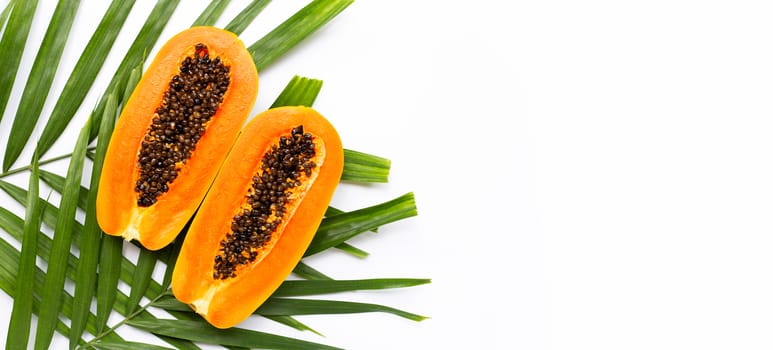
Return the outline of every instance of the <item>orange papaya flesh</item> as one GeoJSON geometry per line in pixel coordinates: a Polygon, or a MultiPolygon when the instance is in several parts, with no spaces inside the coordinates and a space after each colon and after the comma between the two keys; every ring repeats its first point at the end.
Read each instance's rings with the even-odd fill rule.
{"type": "Polygon", "coordinates": [[[169,244],[188,222],[203,199],[219,168],[255,103],[258,87],[258,74],[251,56],[236,34],[213,27],[193,27],[177,34],[164,45],[151,63],[123,109],[110,141],[101,175],[97,203],[97,216],[101,229],[108,234],[138,240],[146,249],[157,250],[169,244]]]}
{"type": "Polygon", "coordinates": [[[226,328],[236,325],[253,313],[287,277],[301,258],[312,239],[330,202],[343,170],[343,150],[339,136],[331,124],[313,109],[306,107],[281,107],[266,111],[257,116],[246,126],[234,145],[191,225],[177,259],[172,279],[172,290],[177,299],[189,305],[215,327],[226,328]]]}

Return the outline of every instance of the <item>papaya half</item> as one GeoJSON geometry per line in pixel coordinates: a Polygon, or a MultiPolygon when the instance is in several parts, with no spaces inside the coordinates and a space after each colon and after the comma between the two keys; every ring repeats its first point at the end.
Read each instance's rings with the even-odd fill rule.
{"type": "Polygon", "coordinates": [[[110,140],[100,179],[96,210],[100,228],[108,234],[139,241],[146,249],[157,250],[172,242],[198,208],[233,142],[247,119],[256,100],[258,88],[258,73],[251,56],[240,39],[231,32],[213,27],[192,27],[175,35],[161,47],[124,107],[110,140]]]}
{"type": "Polygon", "coordinates": [[[300,260],[311,241],[333,196],[343,170],[343,150],[338,133],[328,121],[311,107],[280,107],[268,110],[254,117],[242,130],[190,226],[175,265],[171,286],[176,299],[189,305],[215,327],[226,328],[236,325],[253,313],[282,283],[300,260]]]}

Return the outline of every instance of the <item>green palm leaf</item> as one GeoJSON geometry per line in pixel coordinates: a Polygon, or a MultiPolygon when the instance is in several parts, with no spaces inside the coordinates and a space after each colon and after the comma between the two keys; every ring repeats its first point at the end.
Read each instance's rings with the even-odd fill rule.
{"type": "MultiPolygon", "coordinates": [[[[28,202],[32,204],[27,207],[23,231],[22,248],[17,276],[29,276],[34,273],[37,250],[37,239],[40,228],[40,206],[38,201],[39,177],[37,155],[34,154],[29,183],[28,202]]],[[[14,300],[6,342],[6,348],[11,349],[23,349],[27,347],[29,337],[33,298],[33,285],[21,279],[17,279],[16,288],[17,296],[14,300]]]]}
{"type": "MultiPolygon", "coordinates": [[[[255,314],[266,316],[318,315],[323,314],[345,314],[358,313],[381,312],[388,313],[415,321],[421,321],[427,319],[427,317],[382,305],[375,304],[333,300],[283,298],[271,297],[255,311],[255,314]]],[[[158,300],[151,305],[167,310],[189,312],[194,312],[190,307],[170,297],[165,297],[158,300]]]]}
{"type": "Polygon", "coordinates": [[[252,45],[247,48],[252,55],[256,65],[259,71],[263,70],[277,59],[321,27],[340,13],[351,4],[354,0],[314,0],[291,17],[252,45]]]}
{"type": "Polygon", "coordinates": [[[305,263],[304,261],[300,261],[296,266],[293,271],[293,273],[299,276],[308,280],[332,280],[332,278],[319,271],[305,263]]]}
{"type": "Polygon", "coordinates": [[[210,3],[200,15],[192,24],[191,26],[213,26],[217,21],[220,17],[229,4],[231,0],[215,0],[210,2],[210,3]]]}
{"type": "Polygon", "coordinates": [[[312,106],[318,95],[324,82],[321,80],[298,76],[296,75],[288,83],[273,103],[270,108],[274,108],[284,106],[312,106]]]}
{"type": "Polygon", "coordinates": [[[229,346],[238,346],[252,348],[261,348],[295,350],[318,349],[328,349],[332,350],[337,348],[317,343],[300,340],[267,333],[238,328],[220,329],[215,328],[201,319],[197,320],[169,320],[160,319],[147,321],[133,320],[126,323],[132,326],[153,333],[199,342],[229,346]]]}
{"type": "MultiPolygon", "coordinates": [[[[41,169],[40,168],[39,173],[40,180],[42,180],[55,191],[59,193],[64,193],[64,191],[66,180],[65,178],[57,174],[41,169]]],[[[81,186],[79,192],[77,203],[77,207],[84,210],[86,209],[88,204],[89,190],[88,188],[81,186]]]]}
{"type": "Polygon", "coordinates": [[[309,331],[323,337],[321,333],[302,323],[296,319],[291,316],[282,315],[270,316],[264,315],[262,316],[273,321],[295,329],[301,331],[309,331]]]}
{"type": "Polygon", "coordinates": [[[303,296],[324,294],[363,290],[378,290],[411,287],[429,283],[431,279],[399,278],[383,278],[379,279],[343,280],[288,280],[283,282],[278,289],[274,292],[273,296],[279,296],[283,297],[292,296],[303,296]]]}
{"type": "Polygon", "coordinates": [[[367,182],[384,183],[388,182],[388,178],[391,165],[391,161],[387,159],[357,151],[348,149],[344,149],[344,168],[341,180],[353,182],[367,182]]]}
{"type": "Polygon", "coordinates": [[[27,81],[10,133],[3,164],[3,169],[8,170],[21,153],[29,138],[38,120],[59,64],[65,44],[71,28],[81,0],[68,1],[62,0],[57,5],[46,33],[30,72],[27,81]]]}
{"type": "Polygon", "coordinates": [[[359,234],[398,220],[418,215],[413,193],[408,193],[395,199],[376,205],[323,219],[312,242],[304,255],[309,256],[337,245],[359,234]]]}
{"type": "MultiPolygon", "coordinates": [[[[0,207],[0,227],[9,232],[17,239],[21,239],[21,228],[23,224],[21,219],[4,209],[0,207]]],[[[96,317],[90,314],[85,328],[94,335],[100,335],[98,339],[113,339],[112,330],[97,330],[95,326],[97,322],[96,317]]],[[[122,257],[119,275],[122,280],[128,284],[132,284],[132,272],[136,267],[127,259],[122,257]]],[[[53,240],[41,233],[39,244],[39,256],[45,260],[50,256],[53,249],[53,240]]],[[[126,306],[129,298],[122,293],[117,291],[113,294],[118,302],[114,310],[127,317],[131,315],[126,306]]],[[[76,279],[75,271],[79,258],[68,252],[66,264],[66,276],[74,280],[76,279]]],[[[72,298],[68,298],[69,294],[66,294],[62,308],[62,313],[69,318],[72,313],[72,298]]],[[[179,347],[194,349],[189,342],[171,339],[161,336],[164,340],[174,344],[179,347]]],[[[151,281],[148,291],[157,298],[162,293],[159,285],[151,281]]],[[[41,204],[53,214],[55,222],[58,209],[40,198],[41,204]]],[[[149,318],[149,315],[144,309],[136,312],[131,316],[149,318]]],[[[42,290],[44,274],[40,272],[40,284],[35,286],[35,290],[42,290]]],[[[77,237],[80,231],[76,222],[74,233],[77,237]]],[[[5,243],[1,239],[0,243],[5,243]]],[[[61,334],[67,335],[67,332],[61,334]]]]}
{"type": "MultiPolygon", "coordinates": [[[[3,240],[0,240],[0,288],[12,297],[17,296],[15,285],[17,278],[18,264],[20,260],[20,252],[3,240]]],[[[23,220],[7,210],[0,208],[0,227],[13,235],[16,239],[21,239],[21,229],[23,226],[23,220]]],[[[45,276],[43,271],[36,267],[31,282],[29,276],[25,276],[24,280],[29,283],[32,282],[34,292],[33,295],[33,313],[38,315],[41,307],[41,296],[37,291],[42,290],[44,283],[45,276]]],[[[71,313],[72,297],[66,292],[62,290],[62,305],[61,312],[66,317],[70,317],[71,313]]],[[[40,256],[47,255],[51,248],[51,239],[46,236],[42,233],[39,233],[39,239],[40,256]]],[[[69,328],[58,319],[56,326],[56,330],[60,333],[66,336],[69,332],[69,328]]],[[[95,335],[94,320],[93,313],[89,318],[87,325],[87,330],[95,335]]],[[[121,337],[114,333],[110,334],[106,334],[103,338],[112,341],[122,341],[121,337]]],[[[75,257],[73,256],[69,259],[74,261],[75,257]]],[[[70,266],[75,266],[72,262],[70,266]]]]}
{"type": "Polygon", "coordinates": [[[232,32],[237,35],[239,35],[245,30],[270,2],[270,0],[254,0],[230,22],[226,25],[224,29],[232,32]]]}
{"type": "Polygon", "coordinates": [[[102,333],[107,323],[110,314],[115,304],[117,287],[120,276],[123,244],[123,240],[121,237],[109,236],[105,235],[101,240],[99,262],[99,272],[97,276],[97,285],[96,296],[97,303],[96,326],[97,332],[102,333]]]}
{"type": "Polygon", "coordinates": [[[87,202],[85,206],[86,214],[84,223],[82,243],[79,245],[80,255],[76,273],[73,312],[71,320],[70,347],[74,348],[85,326],[96,284],[96,277],[100,245],[103,234],[98,225],[96,218],[96,195],[99,184],[100,175],[110,135],[112,133],[116,110],[116,103],[115,96],[111,94],[108,98],[107,106],[99,128],[99,136],[96,152],[93,161],[90,182],[90,188],[95,190],[87,192],[87,202]]]}
{"type": "Polygon", "coordinates": [[[80,133],[68,169],[65,188],[60,205],[60,211],[54,232],[54,241],[52,250],[48,260],[49,264],[43,289],[43,302],[39,318],[35,341],[35,349],[47,349],[52,339],[61,305],[61,292],[64,286],[67,266],[66,262],[69,255],[78,197],[80,192],[80,185],[86,148],[90,131],[90,123],[87,122],[80,133]]]}
{"type": "Polygon", "coordinates": [[[2,39],[0,41],[0,52],[4,52],[0,60],[0,64],[3,68],[0,72],[0,101],[0,119],[1,121],[6,108],[19,66],[37,5],[37,0],[27,0],[29,1],[14,2],[2,39]]]}
{"type": "MultiPolygon", "coordinates": [[[[77,8],[77,2],[60,1],[39,51],[14,121],[13,140],[9,141],[0,178],[31,170],[29,191],[0,180],[0,188],[27,208],[27,216],[38,213],[38,221],[22,220],[0,206],[0,227],[22,243],[24,255],[0,238],[0,289],[18,298],[19,307],[39,315],[35,348],[47,348],[55,330],[70,338],[70,347],[106,349],[167,349],[161,346],[122,340],[117,331],[125,324],[153,333],[164,342],[181,349],[199,349],[194,342],[217,344],[230,348],[265,347],[281,349],[334,348],[326,345],[244,329],[219,330],[211,326],[183,305],[167,312],[178,320],[159,320],[146,309],[172,299],[168,290],[171,275],[182,238],[163,250],[153,253],[133,244],[128,247],[140,250],[136,265],[123,255],[123,239],[102,234],[95,220],[94,209],[102,158],[119,105],[125,102],[139,80],[146,53],[152,49],[180,0],[158,0],[82,130],[73,153],[46,159],[38,159],[53,145],[70,122],[92,86],[134,2],[114,0],[111,4],[76,65],[36,144],[34,163],[9,170],[28,143],[27,139],[36,124],[56,70],[37,68],[46,65],[56,67],[72,20],[69,14],[77,8]],[[58,207],[39,197],[39,189],[32,184],[38,177],[63,196],[58,207]],[[42,169],[38,166],[71,157],[66,178],[42,169]],[[86,153],[94,161],[87,188],[79,184],[86,153]],[[153,279],[153,269],[159,261],[166,264],[166,272],[161,283],[153,279]],[[17,276],[34,274],[34,283],[16,287],[17,276]],[[54,228],[53,240],[39,231],[40,221],[54,228]],[[61,287],[67,277],[75,283],[74,297],[61,287]],[[132,287],[128,297],[116,287],[120,279],[132,287]],[[34,265],[35,254],[49,265],[46,273],[34,265]],[[83,225],[73,218],[77,207],[86,211],[83,225]],[[107,319],[114,312],[124,317],[117,323],[107,327],[107,319]],[[83,341],[84,331],[95,336],[87,342],[83,341]],[[86,146],[96,136],[98,140],[96,148],[86,146]],[[79,258],[72,254],[70,243],[80,252],[79,258]],[[96,300],[96,314],[88,310],[96,300]],[[71,329],[60,316],[70,319],[71,329]],[[22,114],[35,116],[22,121],[22,114]],[[31,286],[31,293],[24,291],[25,286],[31,286]],[[37,247],[37,252],[24,247],[37,247]],[[28,243],[37,238],[37,244],[28,243]]],[[[267,318],[301,331],[315,331],[289,315],[384,312],[419,321],[425,317],[382,305],[328,300],[276,298],[280,296],[316,295],[361,289],[399,288],[429,283],[429,279],[380,279],[336,281],[301,261],[293,271],[308,280],[286,282],[259,312],[267,318]]],[[[392,201],[343,214],[333,209],[320,227],[308,256],[335,246],[362,258],[368,253],[344,242],[360,233],[417,214],[411,193],[392,201]]],[[[248,48],[261,71],[348,7],[352,0],[312,0],[309,4],[248,48]]],[[[18,65],[26,38],[35,10],[34,1],[11,1],[0,15],[0,28],[9,16],[0,49],[19,48],[2,58],[10,69],[0,73],[11,77],[11,83],[0,88],[0,118],[5,108],[18,65]],[[13,43],[5,37],[22,37],[13,43]]],[[[344,181],[387,182],[390,160],[360,152],[345,150],[344,181]]],[[[321,80],[295,77],[274,104],[312,105],[322,86],[321,80]]],[[[249,3],[225,28],[240,35],[271,1],[256,0],[249,3]]],[[[13,312],[12,327],[22,331],[7,334],[10,347],[23,346],[29,339],[30,312],[13,312]]],[[[231,1],[212,1],[192,24],[213,26],[231,1]]]]}
{"type": "Polygon", "coordinates": [[[11,0],[6,6],[0,14],[0,29],[5,28],[6,22],[15,2],[14,0],[11,0]]]}
{"type": "Polygon", "coordinates": [[[271,297],[254,313],[262,315],[309,315],[332,314],[342,314],[376,312],[382,312],[391,314],[415,321],[421,321],[427,319],[427,317],[386,306],[368,303],[364,303],[333,300],[302,299],[286,298],[277,298],[271,297]]]}
{"type": "Polygon", "coordinates": [[[187,234],[188,226],[187,224],[186,226],[180,234],[170,246],[167,252],[166,269],[163,278],[162,283],[162,287],[164,290],[168,289],[171,284],[172,277],[177,258],[180,252],[184,239],[186,232],[187,234]]]}
{"type": "Polygon", "coordinates": [[[132,280],[132,288],[127,303],[127,310],[131,313],[137,310],[140,306],[140,300],[145,294],[152,279],[152,274],[158,259],[155,252],[150,251],[146,249],[141,249],[139,255],[138,259],[132,280]]]}
{"type": "Polygon", "coordinates": [[[92,347],[101,350],[174,350],[169,348],[155,345],[133,342],[107,342],[102,341],[91,344],[92,347]]]}
{"type": "MultiPolygon", "coordinates": [[[[158,0],[132,44],[128,50],[108,85],[106,91],[112,91],[118,94],[125,91],[128,79],[133,69],[137,67],[141,67],[147,53],[153,48],[169,20],[179,4],[180,0],[158,0]]],[[[106,97],[104,94],[96,109],[98,113],[91,115],[99,119],[102,115],[101,111],[105,108],[106,101],[106,97]]],[[[89,139],[93,139],[98,135],[94,131],[89,139]]]]}
{"type": "Polygon", "coordinates": [[[37,148],[41,157],[53,145],[77,111],[91,87],[99,72],[135,1],[136,0],[113,0],[91,38],[71,73],[47,123],[41,135],[37,141],[37,148]]]}
{"type": "MultiPolygon", "coordinates": [[[[124,106],[126,105],[130,97],[140,80],[142,74],[143,64],[141,63],[131,71],[127,80],[127,84],[125,90],[124,88],[123,96],[121,100],[121,105],[124,106]]],[[[112,133],[112,130],[103,137],[109,139],[112,133]]],[[[115,115],[112,115],[113,119],[115,119],[115,115]]],[[[107,104],[110,101],[106,101],[107,104]]]]}

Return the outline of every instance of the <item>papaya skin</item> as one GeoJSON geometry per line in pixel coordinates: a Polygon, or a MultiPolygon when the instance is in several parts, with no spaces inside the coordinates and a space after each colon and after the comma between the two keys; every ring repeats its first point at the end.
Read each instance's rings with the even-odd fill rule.
{"type": "Polygon", "coordinates": [[[192,223],[179,254],[172,277],[172,290],[177,299],[189,305],[212,325],[219,328],[228,328],[236,325],[251,315],[279,286],[289,275],[300,260],[315,234],[340,180],[343,167],[343,150],[338,133],[328,121],[313,109],[306,107],[279,107],[259,114],[246,126],[234,145],[211,189],[192,223]],[[253,176],[259,169],[263,155],[281,136],[300,124],[306,132],[312,134],[320,146],[318,166],[302,193],[294,202],[282,224],[273,235],[272,244],[262,258],[238,271],[238,276],[226,279],[213,278],[214,257],[218,254],[221,242],[230,228],[234,215],[243,204],[253,176]]]}
{"type": "Polygon", "coordinates": [[[100,227],[107,234],[123,237],[128,240],[137,239],[146,249],[157,250],[170,244],[193,215],[205,195],[228,151],[250,113],[257,97],[258,85],[258,74],[252,58],[241,41],[235,34],[218,28],[201,26],[190,28],[175,35],[160,49],[125,106],[117,123],[107,150],[97,198],[97,216],[100,227]],[[160,104],[173,76],[178,74],[182,60],[194,54],[197,43],[206,45],[212,58],[219,57],[230,70],[230,83],[221,103],[209,122],[195,149],[175,180],[170,184],[167,192],[159,196],[156,203],[147,207],[137,206],[138,195],[134,190],[138,176],[137,159],[142,141],[152,120],[155,110],[160,104]]]}

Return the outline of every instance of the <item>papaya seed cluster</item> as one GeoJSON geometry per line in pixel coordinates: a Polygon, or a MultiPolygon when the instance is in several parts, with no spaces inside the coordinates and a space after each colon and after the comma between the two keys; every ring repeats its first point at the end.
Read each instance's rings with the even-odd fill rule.
{"type": "Polygon", "coordinates": [[[214,257],[213,279],[225,279],[236,277],[237,268],[257,260],[259,249],[269,242],[277,228],[285,218],[287,208],[291,201],[290,195],[293,189],[302,185],[317,166],[313,160],[316,154],[313,136],[309,133],[304,133],[302,125],[292,129],[289,135],[281,136],[261,160],[260,170],[253,176],[251,187],[246,195],[246,204],[240,212],[232,218],[231,230],[220,243],[219,254],[214,257]]]}
{"type": "Polygon", "coordinates": [[[138,157],[139,176],[136,182],[135,190],[138,194],[137,204],[141,207],[148,207],[157,202],[158,197],[169,190],[169,185],[175,180],[195,149],[197,143],[205,133],[207,125],[221,104],[230,82],[229,67],[224,64],[219,57],[211,58],[207,46],[200,43],[195,45],[195,54],[184,59],[179,68],[179,74],[173,76],[163,97],[161,104],[156,110],[142,142],[138,157]]]}

